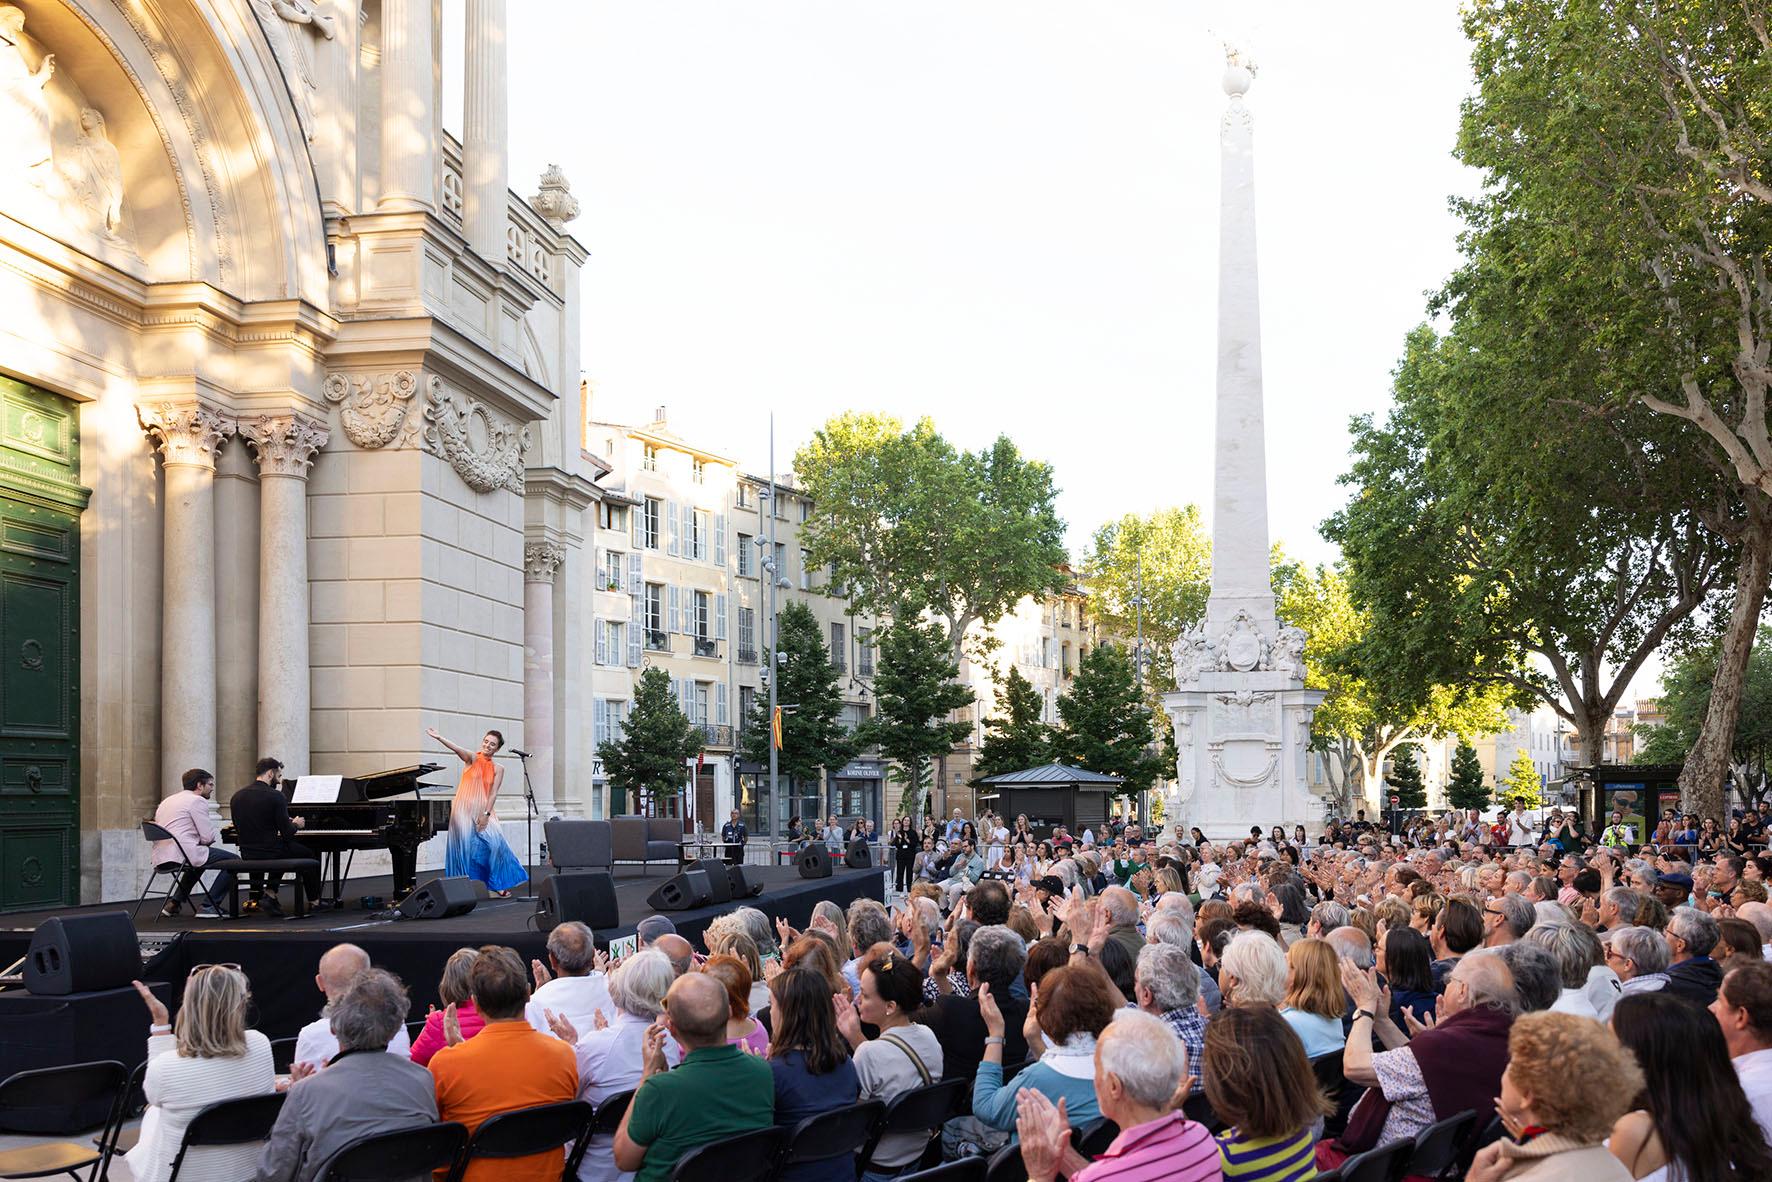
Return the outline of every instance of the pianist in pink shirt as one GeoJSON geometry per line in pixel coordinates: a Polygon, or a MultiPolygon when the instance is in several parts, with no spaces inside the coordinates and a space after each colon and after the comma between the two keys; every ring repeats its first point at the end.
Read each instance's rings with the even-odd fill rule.
{"type": "Polygon", "coordinates": [[[1129,1009],[1120,1011],[1096,1041],[1094,1086],[1101,1113],[1121,1130],[1105,1153],[1088,1163],[1071,1146],[1069,1121],[1063,1109],[1032,1087],[1019,1092],[1017,1129],[1029,1182],[1054,1182],[1061,1173],[1075,1182],[1220,1182],[1223,1172],[1217,1145],[1205,1127],[1168,1108],[1170,1099],[1188,1074],[1186,1049],[1164,1021],[1151,1015],[1129,1009]]]}
{"type": "MultiPolygon", "coordinates": [[[[193,768],[183,773],[181,790],[165,798],[156,810],[154,822],[170,835],[170,840],[155,841],[152,853],[155,864],[185,863],[189,868],[183,872],[173,893],[161,912],[166,917],[175,917],[206,869],[238,857],[228,850],[212,848],[219,837],[210,812],[210,800],[214,793],[215,779],[208,770],[193,768]]],[[[233,875],[222,870],[207,890],[208,906],[198,911],[199,918],[218,918],[220,903],[233,888],[233,875]]]]}

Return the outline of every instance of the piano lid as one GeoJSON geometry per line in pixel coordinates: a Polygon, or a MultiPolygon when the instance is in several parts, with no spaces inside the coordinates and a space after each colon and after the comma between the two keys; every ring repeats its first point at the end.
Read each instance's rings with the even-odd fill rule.
{"type": "Polygon", "coordinates": [[[344,785],[355,785],[355,790],[342,789],[339,797],[341,801],[349,799],[375,800],[415,791],[420,786],[419,777],[441,770],[443,765],[432,763],[423,763],[399,768],[385,770],[346,779],[344,785]]]}

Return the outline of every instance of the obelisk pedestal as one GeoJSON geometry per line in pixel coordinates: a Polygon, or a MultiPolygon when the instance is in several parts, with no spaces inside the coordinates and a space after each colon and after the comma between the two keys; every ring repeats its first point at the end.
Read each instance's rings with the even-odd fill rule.
{"type": "Polygon", "coordinates": [[[1221,214],[1212,581],[1204,621],[1178,639],[1173,651],[1177,690],[1164,697],[1178,749],[1177,788],[1168,801],[1170,817],[1217,840],[1245,836],[1253,826],[1321,826],[1324,803],[1307,788],[1311,716],[1326,694],[1304,688],[1305,633],[1276,619],[1270,573],[1258,271],[1255,222],[1252,117],[1243,100],[1255,77],[1253,66],[1237,50],[1228,50],[1223,85],[1230,100],[1221,125],[1221,214]]]}

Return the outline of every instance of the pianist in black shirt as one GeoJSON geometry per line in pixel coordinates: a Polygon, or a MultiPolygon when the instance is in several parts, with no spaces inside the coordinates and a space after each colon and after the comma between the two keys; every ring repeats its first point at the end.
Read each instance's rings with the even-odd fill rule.
{"type": "MultiPolygon", "coordinates": [[[[241,856],[248,859],[317,859],[317,854],[294,839],[300,830],[301,822],[290,817],[287,797],[281,789],[282,765],[276,758],[266,757],[258,762],[256,780],[235,792],[230,801],[231,813],[241,856]]],[[[304,885],[311,905],[321,898],[321,880],[317,860],[312,868],[303,872],[304,885]]],[[[252,901],[274,911],[279,909],[274,881],[267,902],[254,893],[252,901]]]]}

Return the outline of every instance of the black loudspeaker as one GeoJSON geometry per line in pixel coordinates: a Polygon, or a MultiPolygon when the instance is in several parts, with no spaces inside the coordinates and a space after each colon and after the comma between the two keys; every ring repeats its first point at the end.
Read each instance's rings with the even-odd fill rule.
{"type": "Polygon", "coordinates": [[[93,992],[126,987],[143,972],[140,948],[133,921],[127,912],[120,911],[83,916],[52,917],[38,926],[33,933],[23,970],[24,984],[29,993],[39,995],[62,995],[93,992]]]}
{"type": "Polygon", "coordinates": [[[743,864],[733,864],[725,867],[727,876],[731,898],[735,900],[758,896],[763,893],[763,885],[759,882],[754,884],[749,882],[743,864]]]}
{"type": "Polygon", "coordinates": [[[701,872],[706,875],[708,882],[709,904],[723,904],[731,901],[733,894],[727,865],[722,862],[698,860],[685,866],[685,872],[701,872]]]}
{"type": "Polygon", "coordinates": [[[619,927],[619,915],[612,876],[608,872],[573,870],[559,872],[540,881],[537,887],[536,917],[538,930],[549,931],[559,923],[580,922],[595,930],[619,927]]]}
{"type": "Polygon", "coordinates": [[[688,870],[664,882],[648,896],[648,907],[657,912],[680,911],[705,906],[710,902],[710,890],[709,875],[704,870],[688,870]]]}
{"type": "Polygon", "coordinates": [[[849,842],[845,858],[845,865],[851,869],[862,869],[871,868],[873,864],[870,847],[864,839],[858,838],[849,842]]]}
{"type": "Polygon", "coordinates": [[[826,878],[832,875],[832,864],[829,852],[824,844],[813,844],[800,851],[795,862],[802,878],[826,878]]]}
{"type": "Polygon", "coordinates": [[[463,915],[475,910],[478,900],[474,879],[466,877],[445,877],[429,880],[418,887],[396,906],[402,919],[441,919],[463,915]]]}

